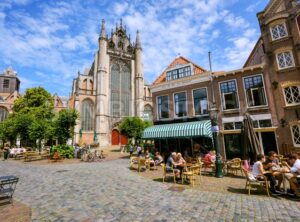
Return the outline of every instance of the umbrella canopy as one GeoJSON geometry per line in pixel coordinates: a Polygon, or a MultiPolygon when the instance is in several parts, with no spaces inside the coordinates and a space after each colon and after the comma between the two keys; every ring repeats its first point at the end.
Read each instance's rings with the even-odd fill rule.
{"type": "Polygon", "coordinates": [[[261,154],[264,152],[263,151],[258,138],[254,130],[253,123],[251,117],[247,112],[244,117],[243,123],[242,134],[242,157],[244,160],[248,160],[249,159],[252,161],[254,161],[257,155],[257,154],[261,154]]]}

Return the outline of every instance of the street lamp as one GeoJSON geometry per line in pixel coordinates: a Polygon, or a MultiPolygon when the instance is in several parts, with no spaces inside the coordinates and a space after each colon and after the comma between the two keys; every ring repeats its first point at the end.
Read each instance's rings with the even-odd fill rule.
{"type": "Polygon", "coordinates": [[[216,151],[216,160],[215,162],[216,172],[215,176],[218,178],[222,178],[223,177],[222,168],[222,163],[221,158],[220,149],[219,145],[218,140],[219,129],[217,121],[218,117],[218,110],[216,106],[216,102],[211,105],[210,111],[210,115],[212,128],[213,144],[216,151]]]}
{"type": "Polygon", "coordinates": [[[217,119],[218,121],[218,110],[216,104],[214,92],[214,78],[212,70],[211,59],[211,52],[208,53],[209,60],[210,72],[211,82],[212,102],[210,108],[210,115],[212,128],[213,140],[213,144],[216,151],[216,160],[215,162],[216,172],[215,176],[218,178],[222,178],[223,176],[222,169],[222,165],[220,151],[218,140],[218,136],[219,130],[217,119]]]}

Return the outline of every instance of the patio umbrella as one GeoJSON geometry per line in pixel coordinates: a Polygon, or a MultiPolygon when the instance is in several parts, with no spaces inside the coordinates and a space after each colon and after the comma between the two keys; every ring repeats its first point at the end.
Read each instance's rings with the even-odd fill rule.
{"type": "Polygon", "coordinates": [[[253,123],[251,117],[247,112],[244,116],[243,126],[242,129],[241,133],[242,139],[242,158],[243,160],[247,160],[249,159],[252,161],[254,161],[257,155],[257,154],[261,154],[263,153],[262,148],[256,134],[254,130],[253,123]]]}

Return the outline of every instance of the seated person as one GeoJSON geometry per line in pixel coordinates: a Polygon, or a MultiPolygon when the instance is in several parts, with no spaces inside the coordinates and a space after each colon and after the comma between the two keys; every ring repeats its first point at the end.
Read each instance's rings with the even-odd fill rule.
{"type": "Polygon", "coordinates": [[[155,165],[161,165],[159,164],[163,163],[163,158],[159,152],[156,152],[155,155],[154,159],[155,165]]]}
{"type": "Polygon", "coordinates": [[[175,161],[177,155],[176,152],[172,152],[170,156],[168,158],[166,164],[166,170],[170,172],[171,171],[174,169],[174,172],[177,180],[178,179],[180,178],[180,171],[179,169],[175,169],[175,168],[177,165],[177,163],[175,161]]]}
{"type": "Polygon", "coordinates": [[[215,151],[210,151],[204,156],[203,160],[204,164],[211,164],[215,163],[216,157],[215,151]]]}
{"type": "Polygon", "coordinates": [[[296,154],[293,154],[289,156],[288,159],[289,164],[288,165],[285,161],[283,164],[283,165],[287,166],[290,171],[290,173],[285,173],[284,175],[285,179],[289,180],[291,191],[294,193],[290,193],[290,195],[295,197],[300,198],[299,185],[299,184],[297,181],[297,176],[299,176],[300,174],[300,160],[296,154]],[[293,167],[290,167],[291,166],[293,167]]]}
{"type": "Polygon", "coordinates": [[[182,156],[182,154],[181,153],[177,153],[176,160],[177,165],[182,165],[186,163],[186,162],[182,156]]]}
{"type": "Polygon", "coordinates": [[[274,195],[278,195],[281,193],[277,191],[276,191],[275,187],[276,183],[276,181],[274,177],[271,172],[267,171],[265,171],[263,167],[263,163],[265,162],[265,158],[264,155],[260,154],[258,154],[257,157],[257,161],[254,163],[252,171],[253,176],[258,180],[262,180],[264,178],[260,176],[263,175],[270,181],[270,190],[273,196],[274,195]]]}
{"type": "Polygon", "coordinates": [[[263,167],[265,171],[267,171],[272,172],[273,176],[278,180],[278,185],[276,187],[277,190],[279,190],[282,182],[283,180],[283,173],[282,175],[283,169],[279,166],[276,152],[272,151],[271,150],[268,154],[268,157],[267,157],[265,162],[263,163],[263,167]]]}

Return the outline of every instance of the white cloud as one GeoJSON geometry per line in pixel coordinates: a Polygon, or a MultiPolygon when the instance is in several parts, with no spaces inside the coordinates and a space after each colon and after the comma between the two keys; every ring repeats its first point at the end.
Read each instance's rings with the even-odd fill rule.
{"type": "MultiPolygon", "coordinates": [[[[257,38],[257,33],[246,19],[236,15],[228,7],[237,0],[154,0],[144,1],[140,0],[130,1],[84,1],[79,0],[42,2],[34,13],[24,10],[11,10],[9,16],[4,9],[12,8],[12,4],[34,4],[34,1],[22,0],[0,2],[0,32],[2,38],[0,42],[0,54],[3,58],[5,64],[17,64],[23,67],[29,67],[36,70],[31,78],[42,79],[46,85],[52,81],[65,95],[69,92],[72,81],[78,70],[91,65],[94,54],[98,46],[97,42],[102,17],[107,21],[106,26],[108,35],[121,16],[133,41],[135,41],[135,33],[138,28],[141,32],[144,61],[144,70],[147,78],[150,82],[165,69],[168,64],[179,54],[192,60],[201,66],[207,67],[207,51],[213,51],[217,68],[227,69],[242,65],[247,54],[257,38]],[[239,37],[237,33],[244,33],[239,37]]],[[[26,87],[37,82],[28,79],[24,79],[26,87]]]]}

